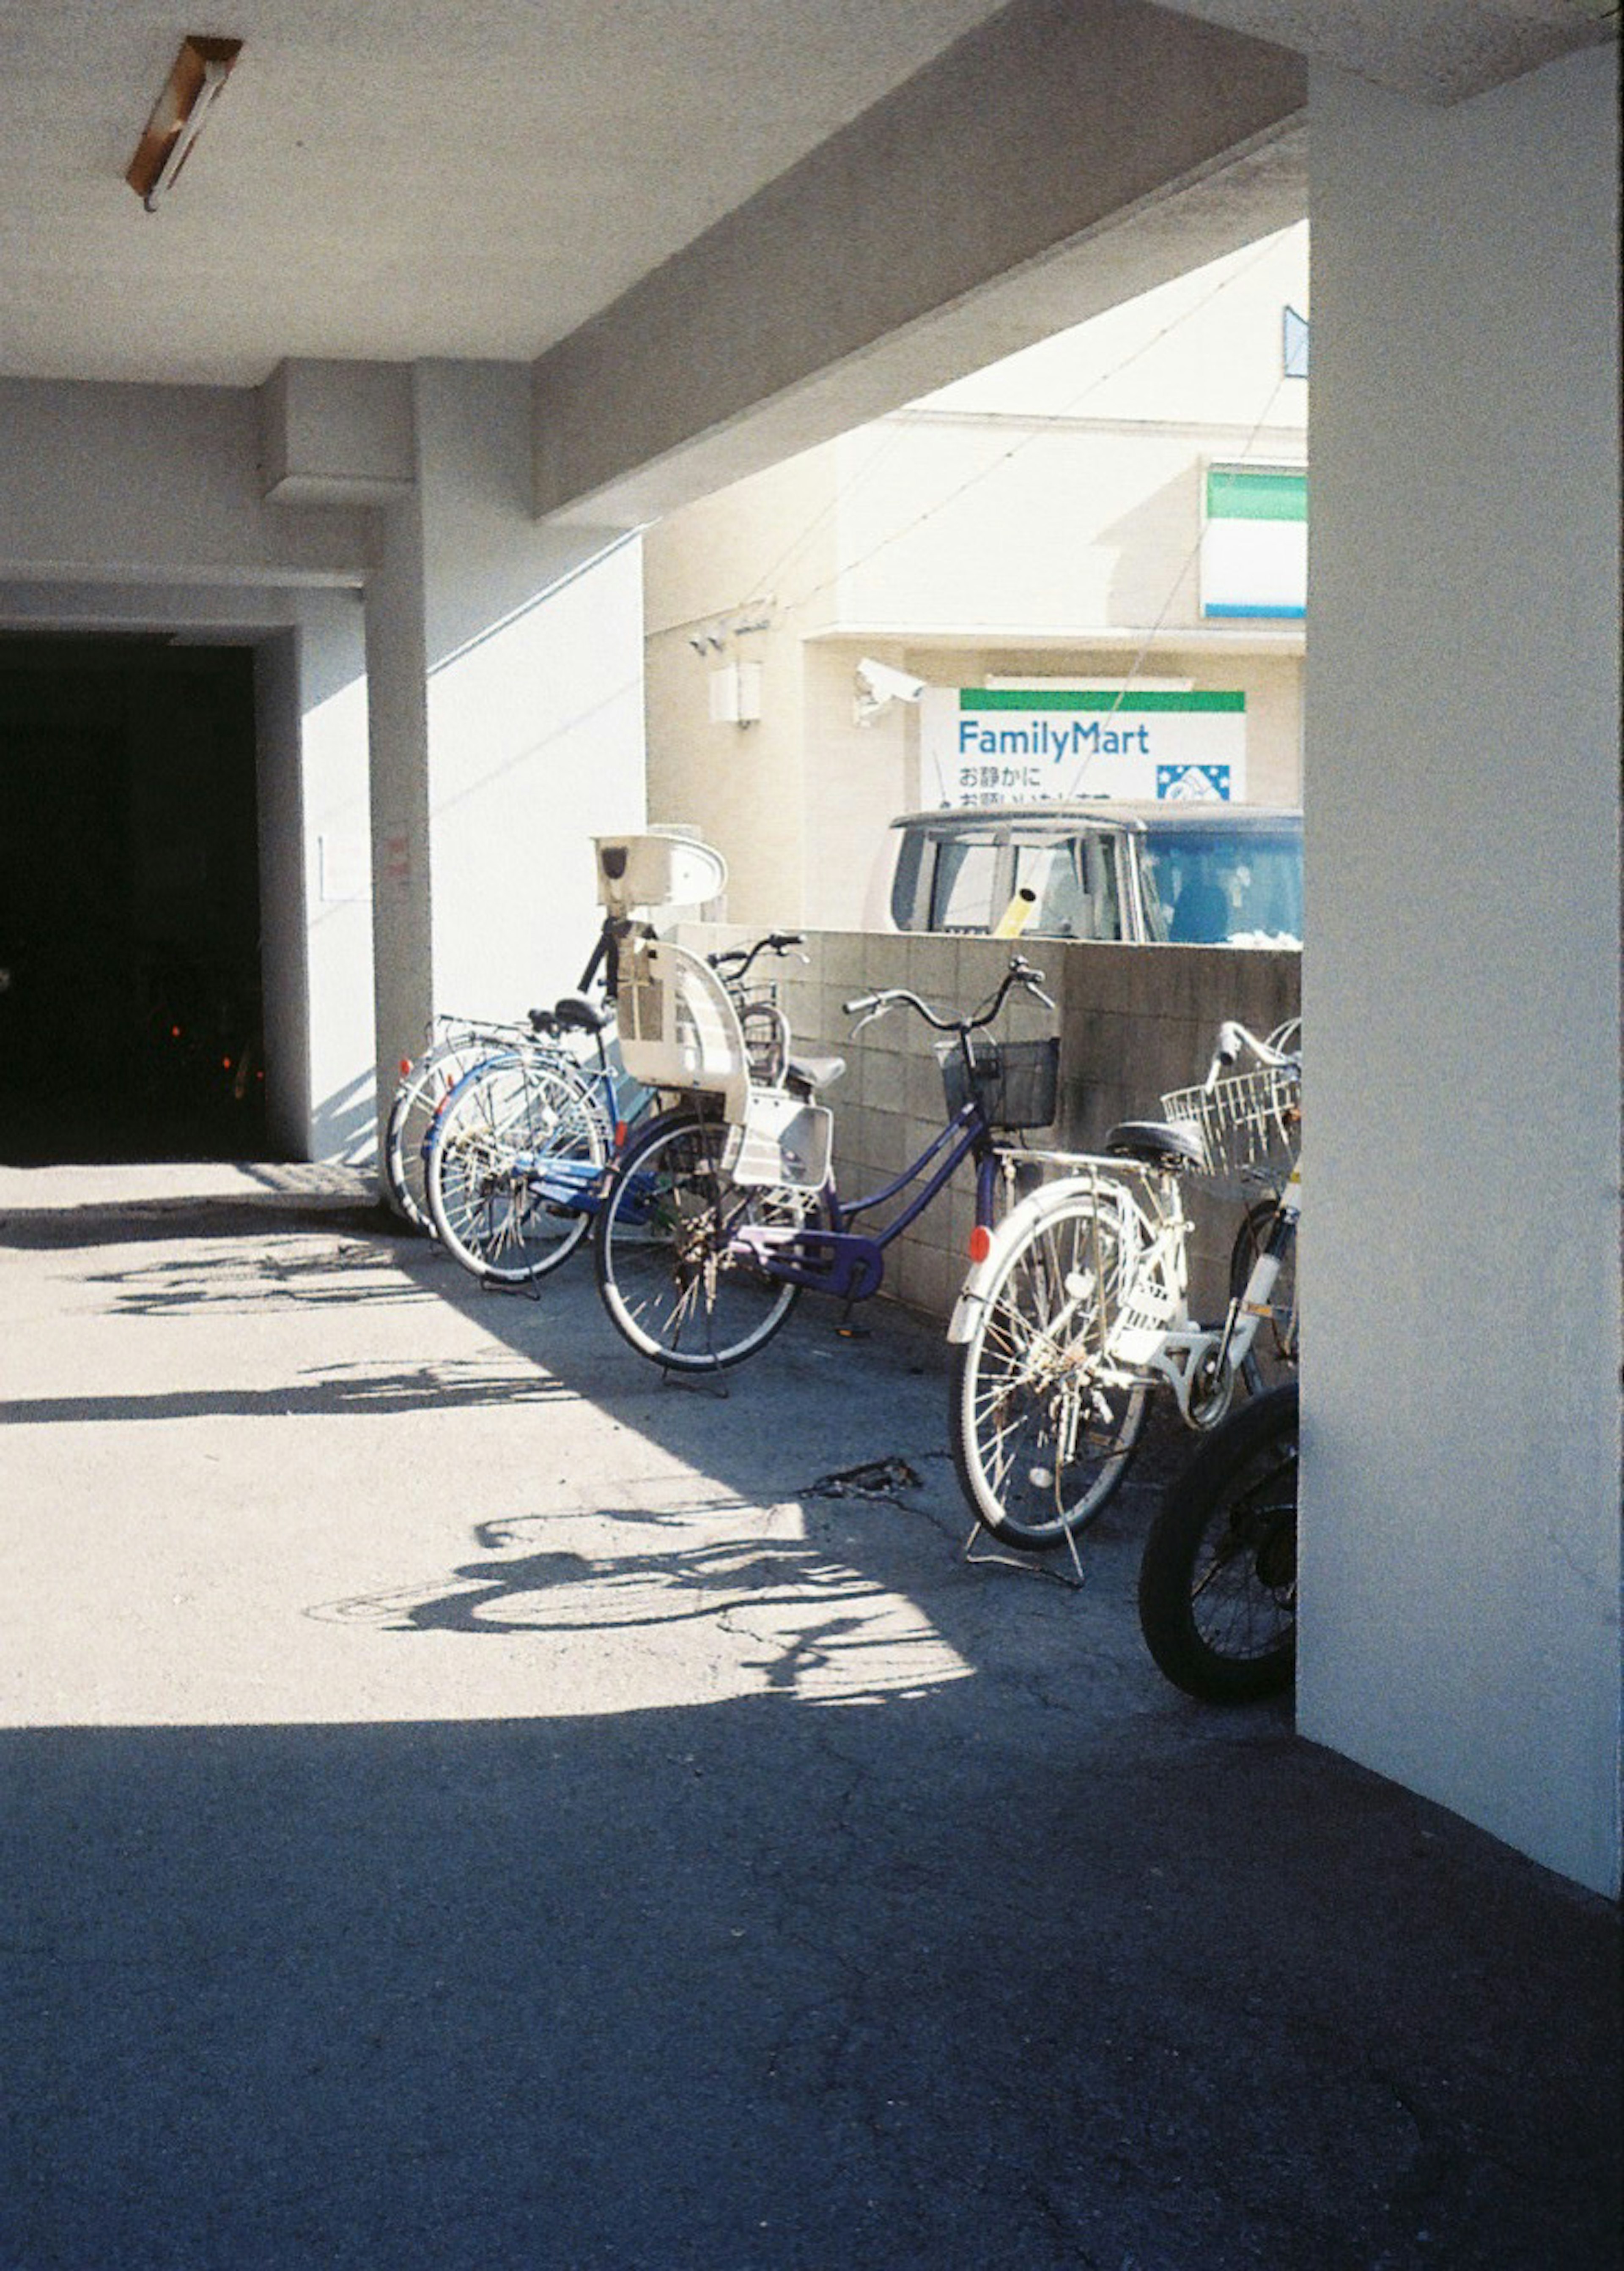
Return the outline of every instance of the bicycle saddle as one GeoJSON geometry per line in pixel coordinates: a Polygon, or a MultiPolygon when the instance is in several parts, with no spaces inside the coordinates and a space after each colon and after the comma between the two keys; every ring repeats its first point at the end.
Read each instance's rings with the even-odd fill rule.
{"type": "Polygon", "coordinates": [[[846,1068],[845,1058],[836,1056],[829,1058],[792,1057],[786,1068],[786,1083],[793,1091],[809,1097],[820,1090],[831,1085],[843,1076],[846,1068]]]}
{"type": "Polygon", "coordinates": [[[1105,1149],[1109,1155],[1129,1157],[1165,1172],[1204,1171],[1207,1165],[1205,1148],[1200,1134],[1191,1127],[1180,1123],[1130,1121],[1115,1125],[1106,1137],[1105,1149]]]}
{"type": "Polygon", "coordinates": [[[577,1030],[593,1034],[601,1032],[609,1021],[607,1012],[595,1006],[582,994],[570,994],[559,999],[550,1015],[556,1027],[566,1030],[577,1030]]]}

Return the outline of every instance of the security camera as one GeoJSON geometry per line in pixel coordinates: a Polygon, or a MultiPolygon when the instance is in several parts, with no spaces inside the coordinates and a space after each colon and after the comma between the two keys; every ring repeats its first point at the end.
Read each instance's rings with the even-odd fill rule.
{"type": "Polygon", "coordinates": [[[875,704],[891,701],[918,702],[926,689],[926,681],[871,659],[866,658],[857,663],[856,676],[859,693],[875,704]]]}

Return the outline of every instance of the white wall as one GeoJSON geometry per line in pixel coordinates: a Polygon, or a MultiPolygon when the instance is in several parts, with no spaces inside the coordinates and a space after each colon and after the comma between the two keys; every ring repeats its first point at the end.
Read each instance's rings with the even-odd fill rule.
{"type": "Polygon", "coordinates": [[[1329,72],[1313,86],[1315,410],[1306,794],[1312,943],[1305,973],[1311,1196],[1300,1270],[1308,1331],[1304,1381],[1302,1731],[1459,1811],[1547,1865],[1613,1894],[1620,1883],[1619,422],[1617,55],[1598,48],[1455,108],[1429,108],[1329,72]]]}
{"type": "Polygon", "coordinates": [[[957,383],[920,403],[684,508],[651,530],[645,541],[651,810],[701,823],[730,860],[729,915],[737,921],[858,927],[872,866],[890,819],[942,793],[920,771],[918,717],[899,705],[860,728],[853,723],[854,666],[867,654],[938,686],[979,685],[988,674],[1115,677],[1163,674],[1248,694],[1248,798],[1294,804],[1300,797],[1301,624],[1212,624],[1201,616],[1197,561],[1209,458],[1301,464],[1307,452],[1307,386],[1282,376],[1282,310],[1307,311],[1307,224],[1299,223],[957,383]],[[710,722],[709,680],[719,663],[735,658],[762,665],[762,719],[742,732],[710,722]],[[692,640],[718,632],[724,649],[695,653],[692,640]]]}
{"type": "Polygon", "coordinates": [[[260,492],[258,401],[252,392],[219,389],[0,380],[0,577],[226,587],[355,583],[368,543],[364,516],[355,511],[265,506],[260,492]]]}
{"type": "MultiPolygon", "coordinates": [[[[346,592],[298,593],[295,653],[299,737],[284,756],[297,767],[296,837],[283,840],[283,860],[298,863],[297,917],[303,943],[305,1001],[304,1066],[309,1091],[303,1148],[311,1158],[361,1163],[373,1158],[375,1144],[373,898],[369,858],[369,705],[361,603],[358,593],[346,592]]],[[[267,994],[290,992],[293,975],[270,964],[271,934],[266,931],[267,994]]],[[[267,856],[275,849],[271,815],[262,802],[261,835],[267,856]]],[[[283,904],[290,895],[289,880],[278,880],[275,897],[283,904]]]]}
{"type": "Polygon", "coordinates": [[[600,924],[591,836],[642,825],[644,809],[640,547],[607,532],[542,526],[531,517],[529,372],[516,366],[428,364],[417,371],[417,411],[423,539],[436,1009],[511,1017],[576,986],[600,924]]]}

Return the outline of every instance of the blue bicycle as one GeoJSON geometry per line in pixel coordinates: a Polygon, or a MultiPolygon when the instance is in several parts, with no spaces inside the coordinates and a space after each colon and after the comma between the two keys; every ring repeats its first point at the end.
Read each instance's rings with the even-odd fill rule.
{"type": "MultiPolygon", "coordinates": [[[[628,1074],[619,1054],[613,1004],[617,956],[630,926],[610,916],[577,991],[561,999],[551,1011],[531,1012],[532,1035],[484,1054],[454,1083],[425,1137],[423,1177],[428,1217],[445,1249],[474,1277],[495,1287],[518,1289],[533,1284],[562,1265],[585,1238],[626,1141],[655,1111],[656,1096],[628,1074]],[[610,992],[602,1007],[587,994],[601,969],[610,992]]],[[[777,933],[748,949],[733,949],[712,959],[723,984],[736,984],[758,952],[787,953],[800,940],[777,933]]]]}

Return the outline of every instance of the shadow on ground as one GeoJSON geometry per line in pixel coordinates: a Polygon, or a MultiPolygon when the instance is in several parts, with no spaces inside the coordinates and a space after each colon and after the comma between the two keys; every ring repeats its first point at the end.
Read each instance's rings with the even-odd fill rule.
{"type": "MultiPolygon", "coordinates": [[[[1244,2271],[1259,2265],[1317,2271],[1617,2271],[1618,1917],[1441,1812],[1293,1737],[1285,1705],[1216,1717],[1171,1694],[1142,1658],[1130,1601],[1155,1462],[1091,1535],[1083,1590],[969,1566],[939,1434],[941,1341],[892,1316],[853,1346],[811,1304],[726,1398],[662,1386],[604,1324],[579,1262],[535,1304],[481,1296],[438,1255],[401,1240],[399,1278],[361,1299],[467,1301],[498,1341],[532,1359],[542,1410],[585,1398],[696,1469],[704,1489],[682,1514],[738,1518],[726,1544],[688,1530],[660,1504],[594,1503],[599,1545],[562,1545],[548,1510],[486,1518],[471,1479],[463,1553],[354,1601],[309,1601],[317,1621],[368,1623],[407,1649],[595,1627],[659,1641],[683,1623],[756,1652],[756,1694],[686,1707],[440,1724],[21,1728],[4,1734],[8,2156],[0,2260],[11,2271],[372,2271],[387,2263],[454,2271],[1244,2271]],[[902,1597],[918,1610],[935,1653],[907,1653],[865,1654],[873,1604],[902,1597]],[[900,1456],[920,1481],[877,1498],[814,1493],[824,1474],[900,1456]]],[[[353,1226],[324,1222],[325,1270],[281,1251],[302,1234],[285,1211],[255,1258],[210,1244],[101,1272],[104,1298],[145,1318],[180,1300],[307,1299],[319,1325],[353,1226]]],[[[529,1395],[498,1363],[409,1373],[334,1359],[316,1334],[309,1376],[265,1389],[311,1417],[529,1395]]],[[[183,1388],[97,1412],[93,1396],[22,1418],[187,1416],[183,1388]]]]}
{"type": "Polygon", "coordinates": [[[1295,1744],[1277,1719],[1245,1746],[1180,1758],[1123,1735],[1084,1751],[1024,1719],[989,1726],[974,1683],[897,1709],[808,1713],[771,1700],[689,1711],[525,1724],[29,1732],[0,1740],[14,1837],[31,1861],[8,1901],[7,1936],[43,1957],[12,2020],[8,2096],[15,2143],[3,2259],[15,2267],[503,2266],[1192,2266],[1612,2265],[1618,2259],[1608,2155],[1616,1947],[1608,1917],[1381,1784],[1295,1744]]]}

